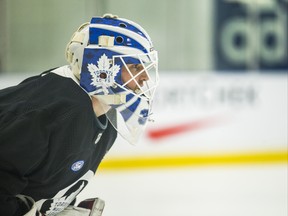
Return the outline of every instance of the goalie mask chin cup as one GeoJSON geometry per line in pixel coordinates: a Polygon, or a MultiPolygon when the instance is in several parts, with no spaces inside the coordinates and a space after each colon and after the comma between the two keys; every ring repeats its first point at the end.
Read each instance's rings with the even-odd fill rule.
{"type": "Polygon", "coordinates": [[[156,88],[159,82],[158,69],[158,57],[151,40],[146,31],[140,26],[132,21],[114,16],[109,15],[102,17],[93,17],[90,23],[83,24],[74,34],[66,49],[66,57],[71,66],[73,72],[80,81],[80,85],[90,95],[97,98],[105,106],[109,105],[111,108],[106,114],[109,120],[120,134],[131,143],[136,143],[143,131],[151,115],[151,109],[156,88]]]}

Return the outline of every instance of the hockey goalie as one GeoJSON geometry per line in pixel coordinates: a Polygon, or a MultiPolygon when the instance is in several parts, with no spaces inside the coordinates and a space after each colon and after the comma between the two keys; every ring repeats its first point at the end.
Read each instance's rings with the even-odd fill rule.
{"type": "Polygon", "coordinates": [[[55,215],[64,216],[100,216],[105,206],[104,201],[98,198],[94,198],[81,201],[77,200],[78,206],[75,205],[77,196],[93,177],[102,159],[112,146],[118,134],[122,136],[130,143],[136,143],[151,118],[153,99],[159,80],[158,73],[158,60],[157,53],[147,32],[139,25],[132,21],[109,14],[100,17],[93,17],[90,22],[82,24],[73,35],[66,48],[67,65],[51,69],[40,74],[26,79],[17,85],[0,90],[0,216],[31,216],[40,215],[51,216],[55,215]]]}

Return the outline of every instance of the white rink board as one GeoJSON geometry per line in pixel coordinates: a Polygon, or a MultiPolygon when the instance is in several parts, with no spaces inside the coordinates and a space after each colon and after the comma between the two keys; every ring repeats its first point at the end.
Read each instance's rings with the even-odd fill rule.
{"type": "Polygon", "coordinates": [[[149,125],[142,139],[136,148],[132,148],[128,145],[123,145],[122,139],[115,145],[110,154],[117,156],[129,154],[154,154],[197,153],[201,154],[212,153],[258,151],[267,151],[272,150],[287,149],[287,103],[288,99],[287,82],[287,74],[258,74],[254,73],[250,74],[215,74],[195,75],[191,73],[170,73],[161,73],[161,81],[154,106],[155,110],[155,122],[149,125]],[[174,135],[155,138],[150,138],[149,133],[159,130],[184,124],[192,124],[191,128],[184,132],[174,134],[174,135]]]}
{"type": "MultiPolygon", "coordinates": [[[[270,73],[262,74],[257,73],[241,74],[234,74],[228,73],[224,74],[208,73],[195,74],[195,72],[162,72],[159,86],[154,105],[154,123],[150,123],[137,146],[135,147],[128,144],[120,136],[109,153],[109,157],[142,154],[154,154],[197,153],[201,154],[223,152],[248,151],[283,149],[287,149],[287,133],[288,129],[287,124],[288,97],[287,82],[288,82],[287,73],[274,74],[270,73]],[[184,124],[192,124],[194,128],[189,129],[183,132],[155,138],[149,136],[150,133],[160,129],[182,125],[184,124]]],[[[14,76],[2,75],[0,78],[0,89],[18,83],[28,75],[14,76]]]]}

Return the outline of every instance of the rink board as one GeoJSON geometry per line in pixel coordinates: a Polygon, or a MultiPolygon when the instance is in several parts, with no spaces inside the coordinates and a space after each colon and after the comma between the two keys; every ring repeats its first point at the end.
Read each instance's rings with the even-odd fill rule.
{"type": "Polygon", "coordinates": [[[255,73],[247,74],[195,74],[187,72],[161,74],[161,81],[155,101],[155,122],[149,125],[138,145],[134,146],[129,145],[120,137],[100,167],[106,170],[184,166],[239,164],[248,164],[287,163],[287,78],[287,73],[277,74],[268,73],[264,74],[255,73]]]}
{"type": "MultiPolygon", "coordinates": [[[[99,168],[106,170],[149,168],[183,166],[213,165],[261,163],[287,163],[287,73],[268,73],[262,74],[256,73],[243,74],[227,73],[223,74],[211,73],[175,72],[163,72],[154,104],[154,122],[149,124],[139,143],[135,147],[129,144],[119,136],[115,144],[99,168]]],[[[16,84],[29,75],[0,76],[0,88],[16,84]]]]}

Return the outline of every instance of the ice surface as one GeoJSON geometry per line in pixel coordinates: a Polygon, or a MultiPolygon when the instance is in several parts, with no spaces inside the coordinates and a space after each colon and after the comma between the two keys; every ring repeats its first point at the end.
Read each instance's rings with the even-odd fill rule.
{"type": "Polygon", "coordinates": [[[80,195],[78,201],[90,197],[100,197],[106,201],[106,206],[104,210],[103,216],[193,216],[287,216],[287,165],[249,165],[245,166],[205,167],[200,168],[196,168],[157,170],[114,172],[101,171],[94,177],[92,181],[80,195]]]}

